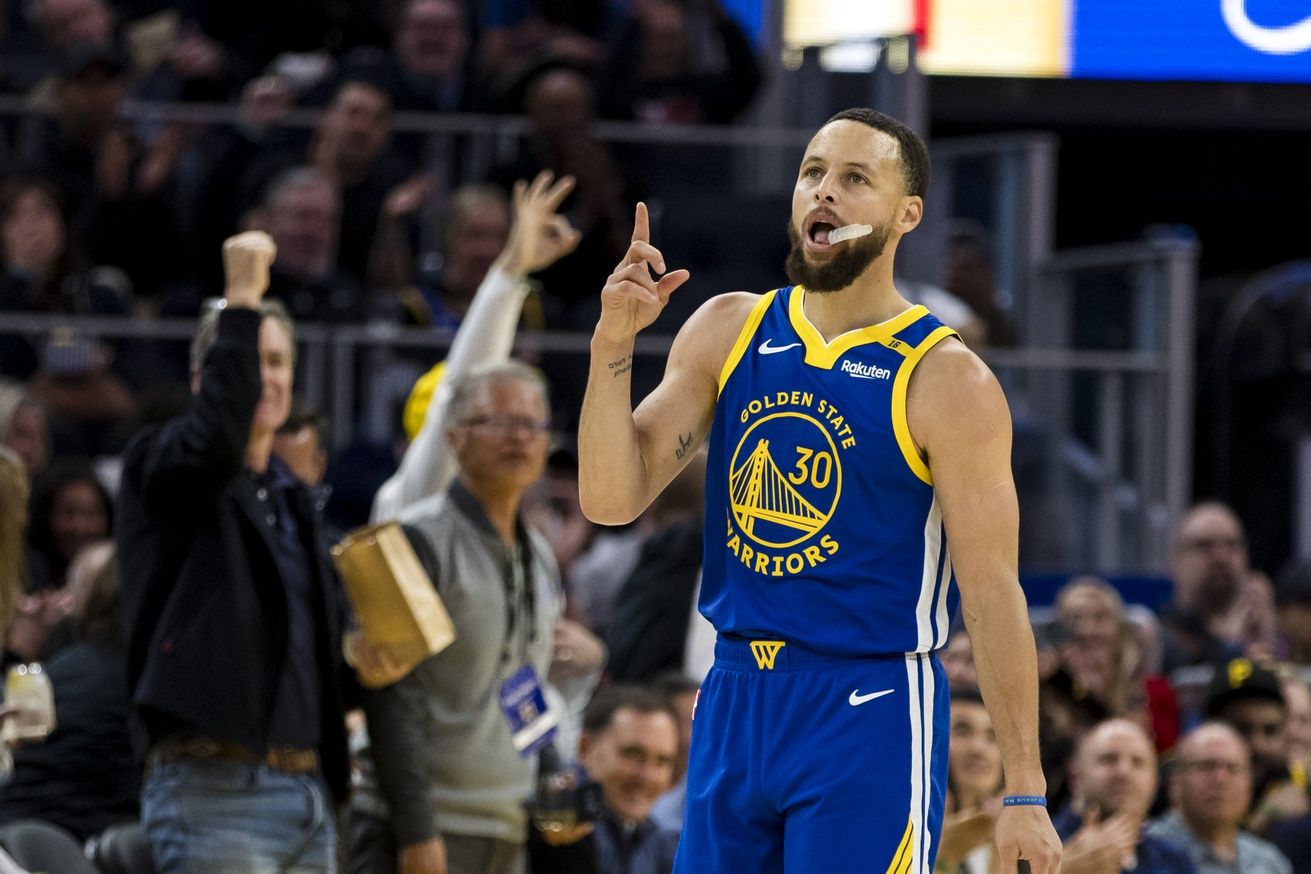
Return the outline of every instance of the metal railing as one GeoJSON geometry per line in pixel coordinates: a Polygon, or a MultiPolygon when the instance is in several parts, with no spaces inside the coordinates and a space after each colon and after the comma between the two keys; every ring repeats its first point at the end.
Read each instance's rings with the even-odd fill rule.
{"type": "Polygon", "coordinates": [[[1192,240],[1172,238],[1060,252],[1037,268],[1040,279],[1031,300],[1034,323],[1044,326],[1033,347],[1018,353],[993,353],[989,356],[1016,404],[1017,468],[1022,468],[1028,452],[1040,455],[1040,483],[1028,483],[1028,516],[1043,520],[1042,531],[1028,531],[1027,558],[1033,568],[1078,568],[1101,572],[1159,572],[1165,570],[1170,527],[1191,502],[1194,355],[1197,245],[1192,240]]]}
{"type": "MultiPolygon", "coordinates": [[[[1190,245],[1163,242],[1051,254],[1057,142],[1048,134],[1016,134],[934,142],[934,180],[924,223],[904,241],[898,264],[909,281],[939,283],[942,246],[952,217],[977,219],[990,232],[998,283],[1026,348],[985,352],[1006,386],[1015,411],[1017,476],[1027,520],[1022,542],[1024,565],[1034,571],[1077,568],[1092,571],[1158,571],[1163,567],[1165,531],[1186,505],[1190,491],[1192,340],[1195,252],[1190,245]],[[1097,275],[1118,275],[1127,305],[1124,342],[1086,344],[1076,329],[1087,309],[1081,285],[1097,275]]],[[[655,169],[643,164],[641,181],[659,193],[652,218],[669,217],[657,231],[685,243],[692,261],[713,249],[706,268],[692,262],[694,280],[677,298],[681,307],[734,287],[762,290],[781,278],[782,225],[787,213],[797,160],[812,131],[744,126],[667,127],[630,123],[597,123],[594,135],[611,144],[667,147],[666,162],[702,157],[731,170],[705,186],[677,178],[666,191],[655,169]]],[[[299,388],[307,399],[330,415],[338,448],[357,438],[383,443],[396,432],[398,407],[418,374],[448,347],[450,332],[379,325],[343,326],[300,326],[299,388]]],[[[513,154],[530,129],[521,117],[454,114],[397,114],[395,131],[428,135],[431,155],[459,156],[460,167],[444,166],[451,179],[474,179],[513,154]]],[[[555,381],[567,412],[580,395],[588,344],[585,334],[522,333],[519,347],[542,362],[555,381]]],[[[224,127],[241,121],[236,105],[126,103],[123,113],[147,131],[169,121],[224,127]]],[[[83,319],[76,329],[107,338],[180,341],[191,337],[192,321],[83,319]]],[[[635,390],[639,395],[658,381],[669,337],[639,337],[635,390]]],[[[40,335],[69,325],[68,319],[0,313],[0,330],[40,335]]],[[[0,96],[0,115],[38,112],[25,99],[0,96]]],[[[313,127],[320,113],[296,109],[280,122],[285,126],[313,127]]]]}

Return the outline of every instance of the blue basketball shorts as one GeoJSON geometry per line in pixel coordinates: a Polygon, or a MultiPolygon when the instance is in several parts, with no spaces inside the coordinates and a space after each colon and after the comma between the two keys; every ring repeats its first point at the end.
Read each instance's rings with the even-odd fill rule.
{"type": "Polygon", "coordinates": [[[781,641],[751,641],[720,636],[714,665],[701,687],[694,718],[689,759],[685,819],[674,874],[927,874],[932,870],[944,809],[948,749],[949,693],[944,671],[931,653],[854,660],[824,655],[781,641]]]}

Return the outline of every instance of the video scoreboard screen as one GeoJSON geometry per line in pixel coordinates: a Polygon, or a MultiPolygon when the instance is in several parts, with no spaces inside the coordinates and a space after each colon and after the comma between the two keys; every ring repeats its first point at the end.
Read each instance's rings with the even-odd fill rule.
{"type": "Polygon", "coordinates": [[[919,66],[928,74],[1160,80],[1311,82],[1311,0],[783,0],[783,44],[789,48],[833,45],[914,32],[920,39],[919,66]]]}

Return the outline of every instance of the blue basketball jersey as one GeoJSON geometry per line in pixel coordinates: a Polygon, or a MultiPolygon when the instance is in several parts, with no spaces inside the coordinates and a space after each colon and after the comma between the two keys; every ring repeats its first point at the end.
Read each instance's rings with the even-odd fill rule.
{"type": "Polygon", "coordinates": [[[906,396],[912,370],[930,348],[955,332],[918,305],[886,322],[846,333],[827,343],[803,313],[804,290],[798,286],[765,293],[752,311],[721,373],[707,470],[705,547],[700,609],[722,635],[779,638],[823,653],[856,657],[933,651],[945,643],[956,600],[951,562],[930,471],[916,449],[907,423],[906,396]]]}

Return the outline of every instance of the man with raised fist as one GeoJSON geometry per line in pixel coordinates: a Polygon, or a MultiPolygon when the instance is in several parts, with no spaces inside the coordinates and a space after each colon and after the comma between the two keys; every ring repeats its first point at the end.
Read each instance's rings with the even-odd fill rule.
{"type": "Polygon", "coordinates": [[[159,871],[336,871],[333,801],[343,799],[347,786],[347,748],[343,722],[342,595],[318,536],[315,508],[306,487],[271,452],[275,434],[289,414],[294,362],[293,323],[279,303],[264,300],[276,247],[266,233],[250,232],[228,239],[222,248],[227,288],[221,305],[204,313],[191,349],[192,403],[183,415],[137,436],[127,451],[120,496],[118,542],[135,734],[146,759],[141,815],[159,871]]]}

